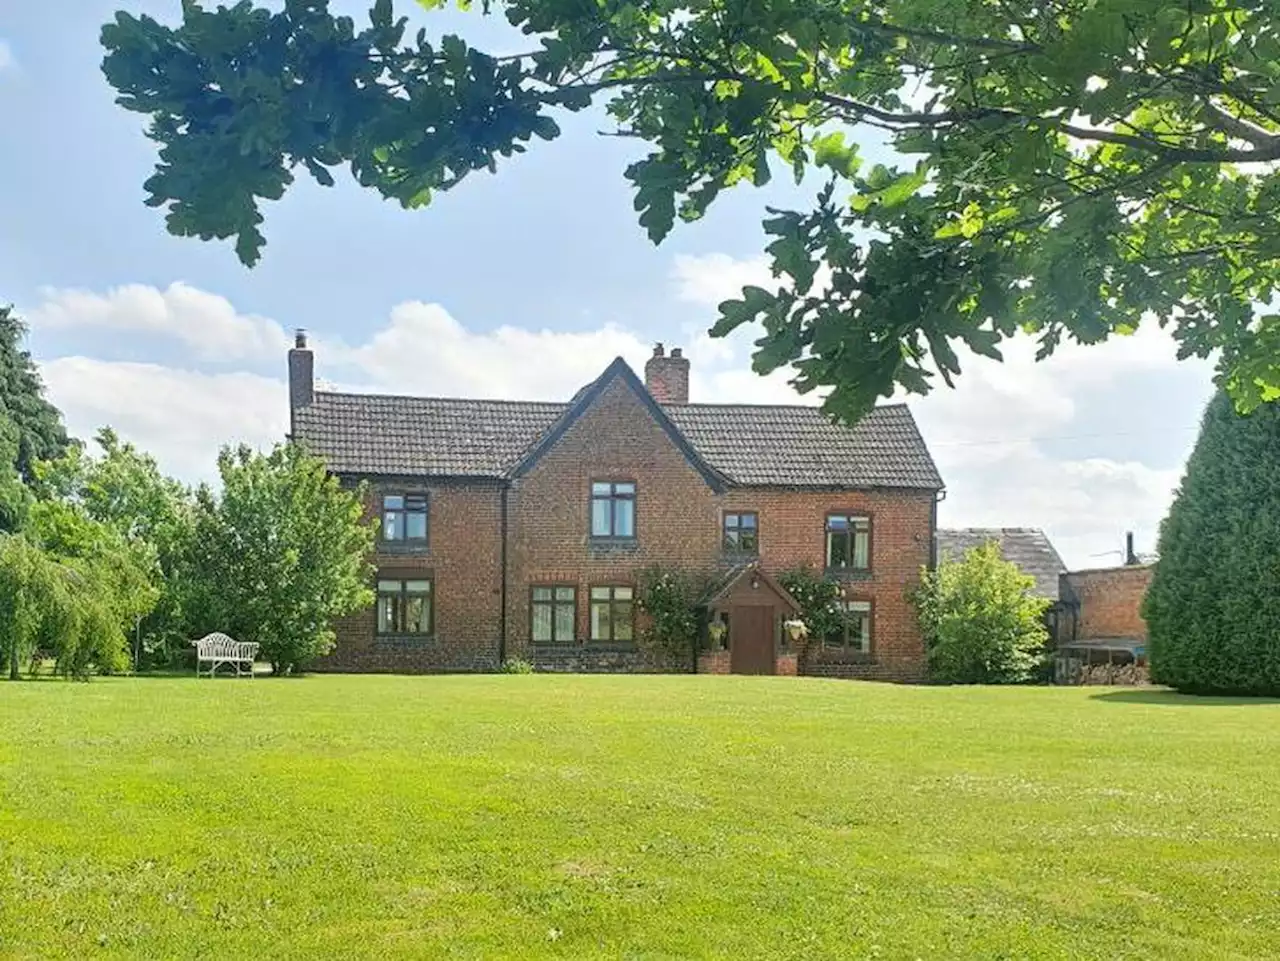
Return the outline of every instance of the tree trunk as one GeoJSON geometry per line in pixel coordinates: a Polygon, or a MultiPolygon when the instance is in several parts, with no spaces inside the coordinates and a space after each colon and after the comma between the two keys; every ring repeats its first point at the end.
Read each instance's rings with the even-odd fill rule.
{"type": "Polygon", "coordinates": [[[19,654],[17,640],[16,636],[11,639],[9,671],[9,680],[16,681],[20,679],[19,654]]]}

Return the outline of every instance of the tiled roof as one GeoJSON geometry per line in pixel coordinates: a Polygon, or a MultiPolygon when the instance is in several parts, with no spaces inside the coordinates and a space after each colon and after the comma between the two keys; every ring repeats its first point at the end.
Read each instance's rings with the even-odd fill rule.
{"type": "Polygon", "coordinates": [[[294,437],[325,461],[331,471],[342,474],[422,475],[504,478],[521,457],[565,410],[565,404],[433,398],[316,392],[314,403],[294,410],[294,437]]]}
{"type": "MultiPolygon", "coordinates": [[[[569,408],[567,404],[431,398],[317,392],[313,403],[294,411],[294,437],[323,459],[334,473],[421,476],[508,477],[569,408]]],[[[662,407],[696,454],[712,469],[734,484],[815,487],[885,487],[939,489],[943,483],[907,408],[899,404],[876,408],[851,428],[834,425],[816,407],[688,404],[662,407]]]]}
{"type": "Polygon", "coordinates": [[[1002,557],[1018,566],[1021,571],[1035,578],[1034,594],[1055,601],[1060,599],[1059,576],[1068,570],[1045,533],[1041,529],[1008,527],[1004,528],[982,528],[938,529],[937,534],[939,556],[959,561],[966,552],[993,540],[998,543],[1002,557]]]}
{"type": "Polygon", "coordinates": [[[834,424],[817,406],[689,405],[664,406],[672,421],[710,464],[737,484],[821,487],[899,487],[937,489],[944,485],[907,406],[903,405],[878,406],[851,427],[834,424]]]}

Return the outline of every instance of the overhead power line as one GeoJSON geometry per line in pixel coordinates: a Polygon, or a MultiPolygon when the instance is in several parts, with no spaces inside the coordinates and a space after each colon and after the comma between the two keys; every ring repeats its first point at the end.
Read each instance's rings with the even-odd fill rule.
{"type": "Polygon", "coordinates": [[[1051,435],[966,441],[952,441],[932,442],[928,445],[932,448],[1007,445],[1030,443],[1129,437],[1140,437],[1164,434],[1183,433],[1198,430],[1198,425],[1178,428],[1165,428],[1137,431],[1122,431],[1067,435],[1051,435]]]}

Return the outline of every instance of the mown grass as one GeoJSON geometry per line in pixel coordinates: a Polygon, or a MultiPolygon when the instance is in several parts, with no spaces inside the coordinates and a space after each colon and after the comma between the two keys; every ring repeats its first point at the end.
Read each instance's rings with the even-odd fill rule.
{"type": "Polygon", "coordinates": [[[717,958],[1260,958],[1280,954],[1280,704],[1188,700],[1164,693],[1076,689],[930,689],[782,678],[485,676],[425,678],[343,677],[213,682],[182,678],[0,684],[0,956],[132,957],[717,958]]]}

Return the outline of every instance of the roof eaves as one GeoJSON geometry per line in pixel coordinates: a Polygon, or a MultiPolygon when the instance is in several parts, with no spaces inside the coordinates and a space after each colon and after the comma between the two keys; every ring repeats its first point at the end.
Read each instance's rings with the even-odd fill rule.
{"type": "Polygon", "coordinates": [[[919,450],[923,452],[924,457],[928,464],[936,483],[936,487],[931,488],[937,491],[941,491],[946,489],[945,483],[930,450],[920,431],[914,415],[906,404],[886,405],[886,407],[900,407],[906,414],[906,420],[917,444],[919,450]]]}
{"type": "Polygon", "coordinates": [[[365,480],[381,483],[396,482],[410,484],[435,483],[450,484],[481,484],[500,487],[509,485],[509,479],[504,475],[496,473],[436,473],[393,471],[361,470],[357,471],[344,469],[330,472],[336,477],[358,481],[365,480]]]}

